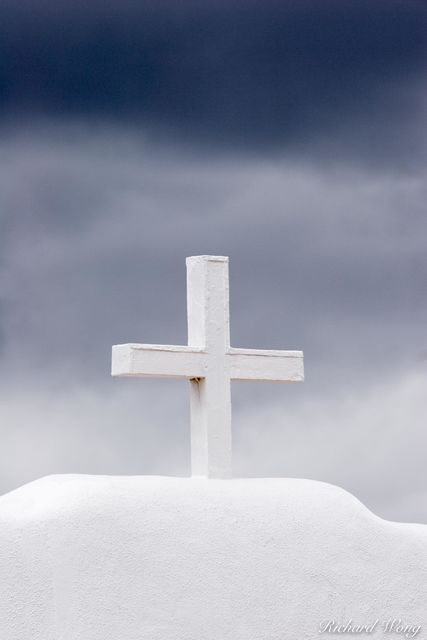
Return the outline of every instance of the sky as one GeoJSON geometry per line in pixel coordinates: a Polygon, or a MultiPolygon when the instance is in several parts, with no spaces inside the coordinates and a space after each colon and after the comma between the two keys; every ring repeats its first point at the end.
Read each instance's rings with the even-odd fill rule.
{"type": "Polygon", "coordinates": [[[356,495],[369,509],[389,520],[427,522],[427,310],[426,123],[427,3],[422,0],[222,1],[100,1],[2,0],[0,16],[0,492],[7,492],[43,475],[61,473],[190,475],[189,399],[186,381],[111,379],[111,345],[126,342],[186,344],[185,256],[205,254],[230,256],[231,345],[238,347],[304,350],[306,381],[295,385],[233,383],[233,452],[236,477],[303,477],[337,484],[356,495]]]}

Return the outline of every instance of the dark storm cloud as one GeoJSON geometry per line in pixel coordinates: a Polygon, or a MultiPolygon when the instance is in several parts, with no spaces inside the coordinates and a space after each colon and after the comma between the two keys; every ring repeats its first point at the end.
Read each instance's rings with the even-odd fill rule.
{"type": "Polygon", "coordinates": [[[325,137],[333,147],[352,144],[353,154],[386,155],[395,151],[417,153],[415,131],[398,129],[409,115],[414,116],[420,101],[420,82],[425,69],[427,3],[415,1],[368,2],[349,0],[313,2],[174,2],[75,2],[25,1],[17,3],[9,0],[0,7],[0,105],[10,117],[23,112],[91,115],[138,120],[193,141],[214,141],[222,145],[306,147],[311,140],[325,137]]]}

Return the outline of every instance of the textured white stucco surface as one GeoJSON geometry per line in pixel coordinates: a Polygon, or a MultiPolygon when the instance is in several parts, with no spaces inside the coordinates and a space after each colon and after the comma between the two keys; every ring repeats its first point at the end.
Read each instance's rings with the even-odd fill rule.
{"type": "MultiPolygon", "coordinates": [[[[423,627],[417,638],[427,637],[427,525],[390,523],[375,516],[354,497],[340,488],[319,482],[291,479],[206,480],[157,477],[46,476],[0,498],[0,640],[281,640],[323,637],[318,632],[320,622],[331,619],[366,624],[395,617],[423,627]]],[[[378,627],[374,637],[392,637],[384,634],[378,627]]]]}

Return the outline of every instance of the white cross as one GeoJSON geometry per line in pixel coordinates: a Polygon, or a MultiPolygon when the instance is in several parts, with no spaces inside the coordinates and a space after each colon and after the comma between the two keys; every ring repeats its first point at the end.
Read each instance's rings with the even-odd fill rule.
{"type": "Polygon", "coordinates": [[[228,257],[218,256],[195,256],[186,258],[187,279],[188,346],[125,344],[113,346],[112,359],[112,376],[184,378],[190,380],[191,420],[191,449],[192,475],[216,478],[231,478],[232,461],[231,420],[231,380],[258,380],[280,382],[295,382],[304,380],[302,351],[286,351],[232,348],[230,344],[229,323],[229,294],[228,257]]]}

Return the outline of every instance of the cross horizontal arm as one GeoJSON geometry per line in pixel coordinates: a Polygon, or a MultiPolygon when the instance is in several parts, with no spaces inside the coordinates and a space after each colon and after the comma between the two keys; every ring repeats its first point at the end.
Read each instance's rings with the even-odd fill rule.
{"type": "Polygon", "coordinates": [[[229,347],[226,357],[227,358],[229,367],[229,374],[231,379],[283,382],[298,382],[304,380],[303,351],[297,351],[266,350],[250,349],[242,349],[229,347]]]}
{"type": "Polygon", "coordinates": [[[122,344],[112,346],[112,375],[126,377],[164,377],[189,379],[194,378],[200,378],[206,375],[206,355],[202,349],[185,346],[134,344],[133,344],[122,344]]]}

